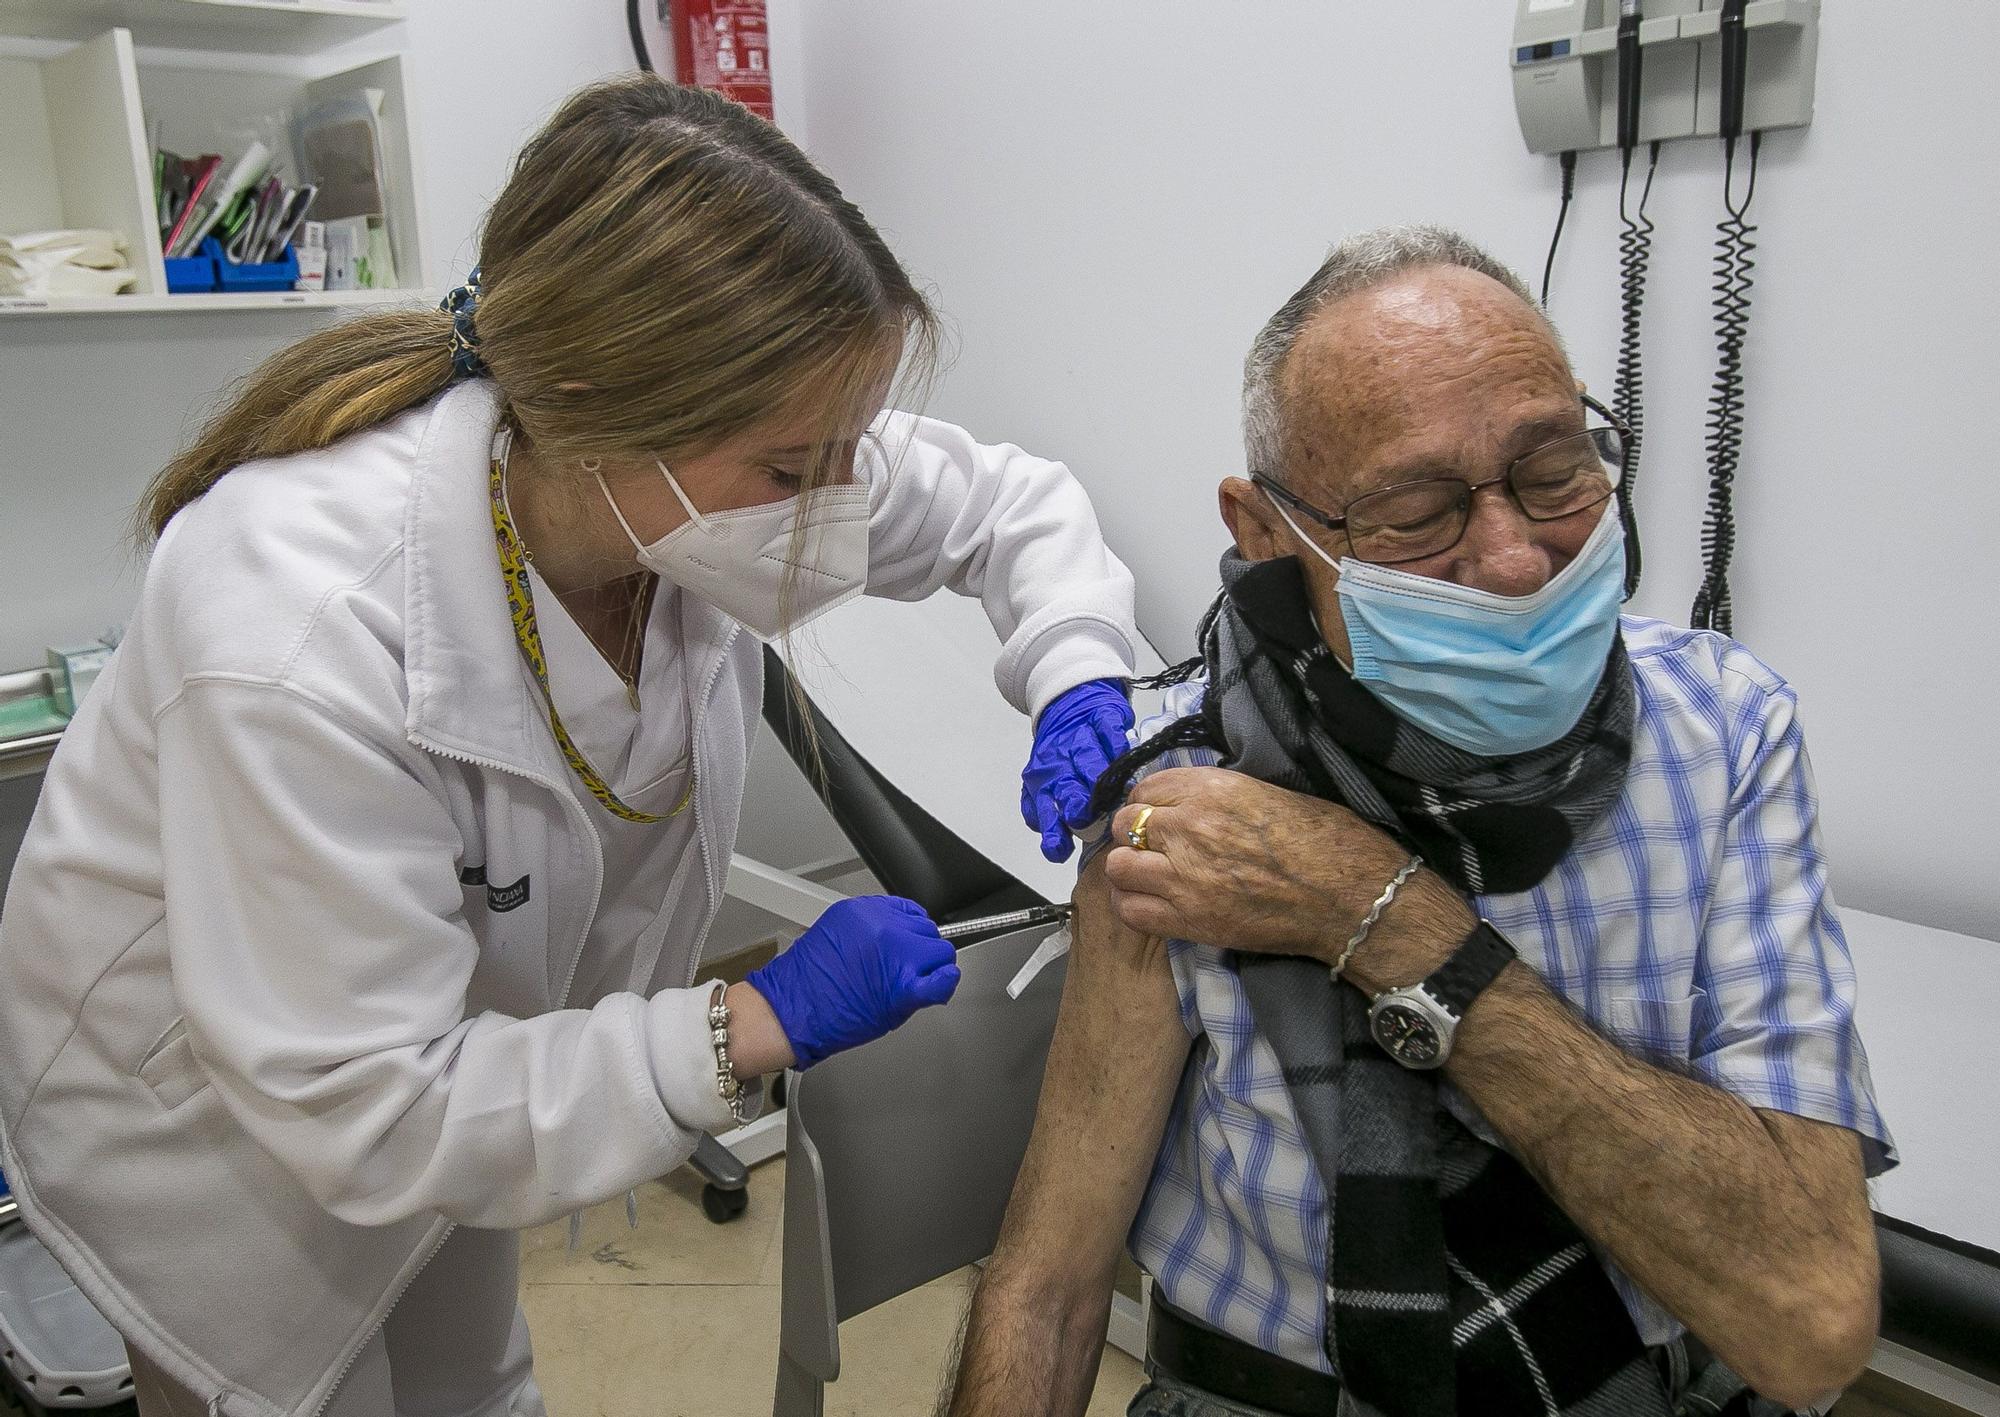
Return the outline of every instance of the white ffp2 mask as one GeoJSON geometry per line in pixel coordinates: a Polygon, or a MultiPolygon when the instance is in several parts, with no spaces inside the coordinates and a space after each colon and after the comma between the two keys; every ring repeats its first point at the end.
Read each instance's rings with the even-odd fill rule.
{"type": "Polygon", "coordinates": [[[766,639],[776,638],[863,592],[868,572],[868,489],[859,483],[828,486],[775,502],[704,515],[696,509],[664,462],[655,463],[687,514],[689,521],[652,543],[639,541],[598,471],[593,473],[617,520],[633,544],[640,565],[706,601],[766,639]],[[796,535],[801,519],[806,523],[803,537],[796,535]]]}

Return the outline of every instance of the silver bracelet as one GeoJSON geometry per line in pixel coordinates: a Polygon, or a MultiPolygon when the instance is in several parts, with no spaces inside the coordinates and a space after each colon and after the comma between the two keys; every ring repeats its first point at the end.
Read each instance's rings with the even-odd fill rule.
{"type": "Polygon", "coordinates": [[[740,1126],[751,1121],[743,1095],[743,1085],[735,1074],[729,1053],[731,1011],[726,1003],[726,985],[717,983],[708,1011],[708,1019],[717,1067],[716,1081],[718,1094],[728,1106],[732,1116],[740,1126]]]}
{"type": "Polygon", "coordinates": [[[1348,941],[1345,948],[1330,970],[1337,980],[1349,964],[1354,954],[1400,890],[1424,866],[1421,857],[1413,855],[1408,862],[1392,879],[1377,898],[1348,941]]]}

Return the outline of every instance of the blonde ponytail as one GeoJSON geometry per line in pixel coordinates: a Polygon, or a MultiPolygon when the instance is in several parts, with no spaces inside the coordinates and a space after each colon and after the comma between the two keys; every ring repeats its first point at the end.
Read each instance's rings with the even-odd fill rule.
{"type": "Polygon", "coordinates": [[[430,399],[450,382],[454,365],[449,344],[451,317],[437,312],[392,312],[351,319],[310,336],[270,357],[241,384],[225,407],[205,427],[194,443],[175,457],[150,485],[141,506],[141,531],[156,538],[173,516],[205,493],[220,477],[241,464],[325,447],[430,399]]]}

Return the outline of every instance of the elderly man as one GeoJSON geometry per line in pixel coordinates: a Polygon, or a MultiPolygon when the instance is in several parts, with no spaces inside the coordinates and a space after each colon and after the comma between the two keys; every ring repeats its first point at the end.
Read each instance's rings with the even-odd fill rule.
{"type": "Polygon", "coordinates": [[[1112,771],[1100,800],[1139,777],[1078,886],[1075,948],[1033,1141],[967,1333],[953,1414],[1080,1413],[1093,1381],[1117,1253],[1123,1241],[1156,1282],[1149,1375],[1133,1414],[1497,1414],[1765,1413],[1805,1408],[1839,1390],[1866,1362],[1878,1321],[1878,1271],[1864,1180],[1893,1161],[1853,1021],[1853,972],[1824,878],[1813,789],[1791,688],[1736,642],[1620,614],[1624,556],[1615,492],[1623,435],[1573,376],[1558,340],[1518,278],[1459,236],[1410,228],[1345,243],[1263,329],[1247,361],[1247,477],[1221,484],[1221,512],[1234,538],[1196,674],[1169,695],[1178,717],[1112,771]]]}

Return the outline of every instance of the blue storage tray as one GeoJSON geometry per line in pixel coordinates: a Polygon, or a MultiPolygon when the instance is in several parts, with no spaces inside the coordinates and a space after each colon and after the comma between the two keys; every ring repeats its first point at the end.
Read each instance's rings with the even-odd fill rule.
{"type": "Polygon", "coordinates": [[[203,243],[213,261],[220,290],[226,293],[293,291],[299,275],[299,267],[295,249],[288,245],[281,261],[271,263],[238,265],[228,260],[219,241],[211,237],[203,243]]]}
{"type": "Polygon", "coordinates": [[[167,258],[164,262],[168,292],[176,294],[211,293],[218,289],[216,263],[204,248],[198,255],[181,258],[167,258]]]}

